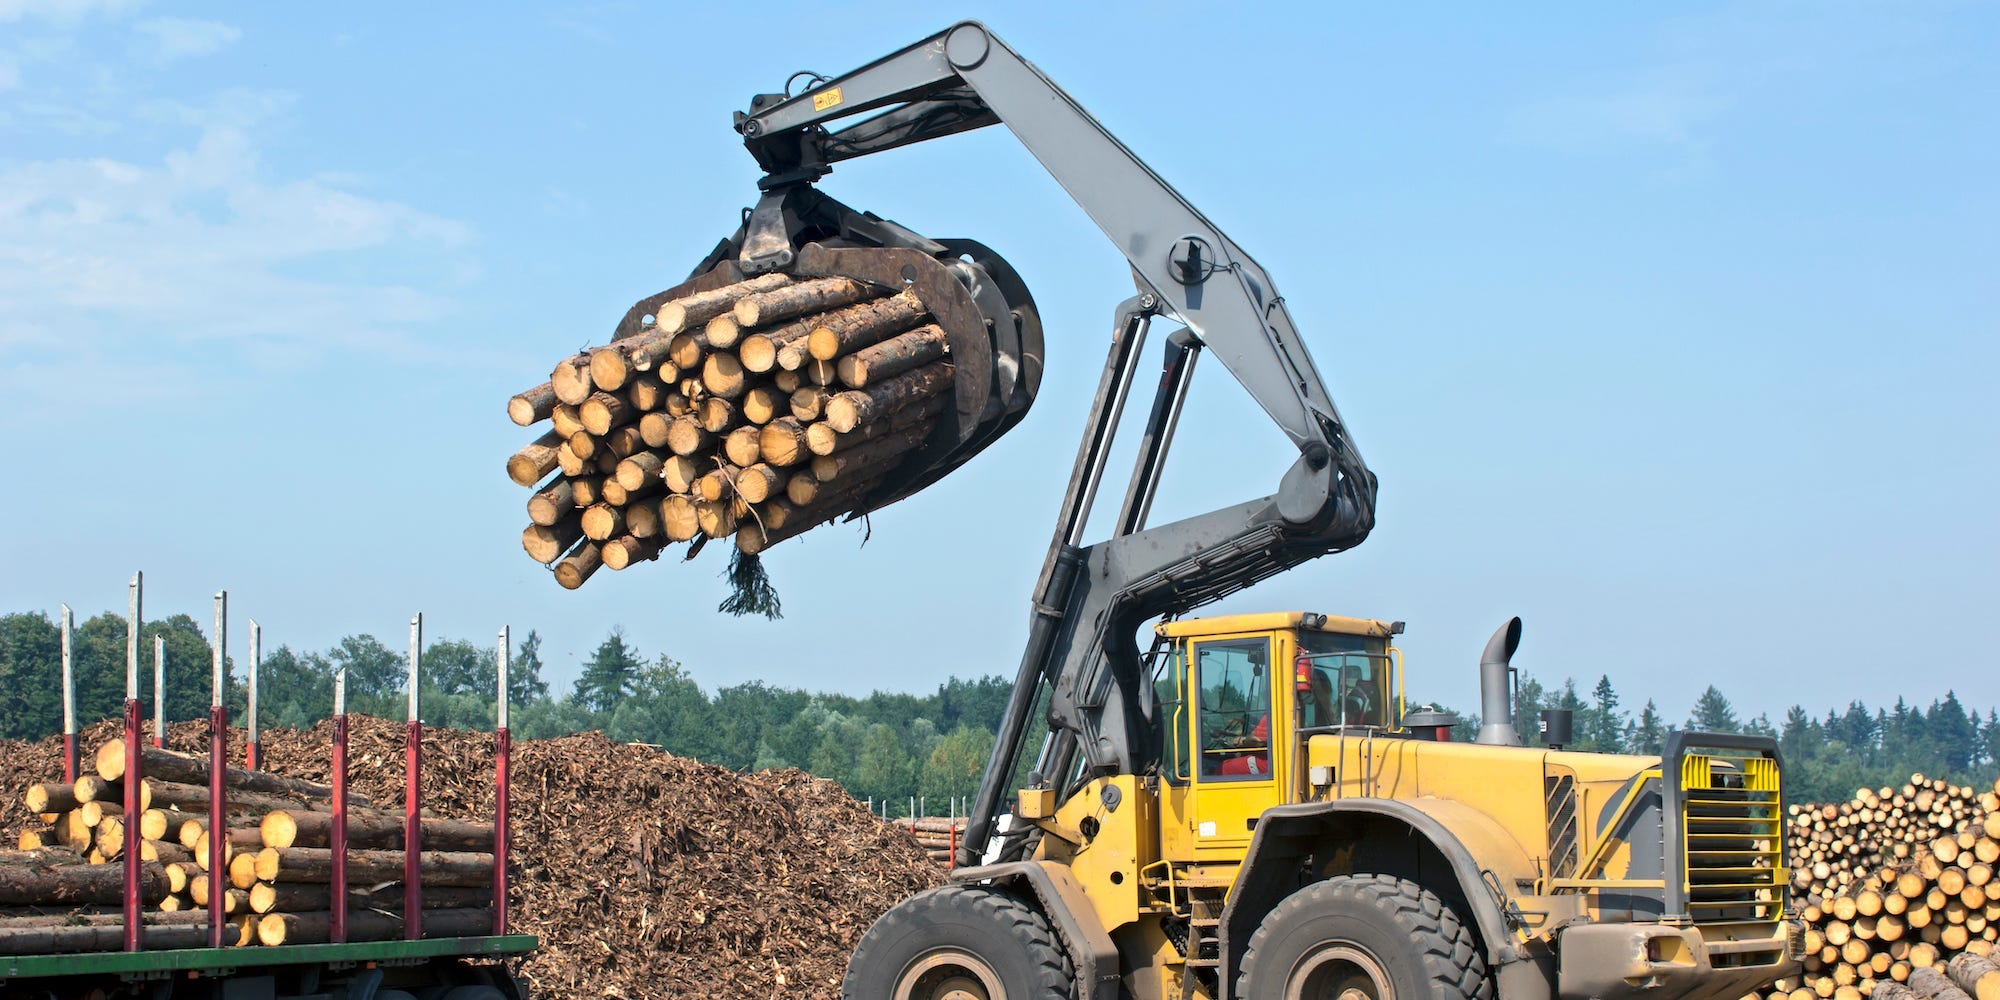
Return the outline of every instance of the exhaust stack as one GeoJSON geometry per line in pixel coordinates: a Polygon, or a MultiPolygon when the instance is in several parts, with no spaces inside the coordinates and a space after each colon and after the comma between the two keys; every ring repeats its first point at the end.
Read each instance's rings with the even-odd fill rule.
{"type": "Polygon", "coordinates": [[[1519,616],[1512,618],[1492,635],[1483,651],[1479,666],[1480,676],[1482,724],[1475,742],[1488,745],[1519,746],[1521,741],[1515,728],[1511,684],[1511,658],[1520,643],[1522,625],[1519,616]]]}

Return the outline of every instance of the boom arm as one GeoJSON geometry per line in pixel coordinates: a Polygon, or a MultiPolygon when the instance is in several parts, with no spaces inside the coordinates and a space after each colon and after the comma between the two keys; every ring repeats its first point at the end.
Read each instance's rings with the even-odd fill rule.
{"type": "Polygon", "coordinates": [[[996,123],[1005,124],[1115,243],[1130,262],[1139,294],[1122,305],[1110,353],[1034,599],[1029,640],[995,750],[970,815],[965,856],[980,855],[1021,752],[1029,715],[1045,682],[1052,738],[1042,751],[1040,772],[1059,783],[1083,760],[1087,773],[1132,773],[1147,764],[1147,692],[1134,636],[1143,622],[1160,614],[1182,614],[1312,558],[1360,544],[1372,527],[1376,481],[1360,458],[1270,278],[1260,266],[1047,77],[978,23],[967,21],[838,79],[826,80],[801,95],[763,95],[736,121],[748,147],[766,170],[764,195],[747,226],[738,263],[746,273],[784,267],[792,258],[795,198],[839,161],[996,123]],[[1271,495],[1151,529],[1144,525],[1198,350],[1208,348],[1292,440],[1300,454],[1271,495]],[[1082,537],[1151,320],[1159,316],[1184,326],[1169,339],[1166,362],[1127,495],[1112,538],[1086,545],[1082,537]],[[826,123],[883,108],[888,110],[832,132],[826,123]]]}

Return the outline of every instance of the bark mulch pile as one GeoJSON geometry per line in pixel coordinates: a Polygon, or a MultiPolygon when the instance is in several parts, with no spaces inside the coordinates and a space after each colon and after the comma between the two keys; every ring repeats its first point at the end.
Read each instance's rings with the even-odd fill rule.
{"type": "MultiPolygon", "coordinates": [[[[908,833],[880,822],[836,784],[793,769],[744,775],[643,746],[621,745],[595,732],[514,744],[512,764],[514,928],[539,936],[542,948],[519,969],[535,991],[550,995],[649,998],[708,996],[722,998],[837,997],[848,953],[873,920],[896,901],[941,881],[942,872],[908,833]]],[[[484,733],[425,729],[422,801],[428,813],[448,818],[489,819],[493,801],[492,736],[484,733]]],[[[400,806],[404,776],[404,725],[357,715],[350,724],[350,786],[380,806],[400,806]]],[[[28,784],[61,778],[61,740],[0,743],[0,830],[10,840],[31,819],[20,800],[28,784]]],[[[270,730],[261,737],[267,770],[323,782],[329,766],[330,723],[306,731],[270,730]]],[[[206,723],[171,726],[170,747],[204,753],[206,723]]],[[[119,734],[118,723],[101,723],[79,739],[86,766],[95,747],[119,734]]],[[[243,733],[234,731],[231,758],[240,762],[243,733]]]]}

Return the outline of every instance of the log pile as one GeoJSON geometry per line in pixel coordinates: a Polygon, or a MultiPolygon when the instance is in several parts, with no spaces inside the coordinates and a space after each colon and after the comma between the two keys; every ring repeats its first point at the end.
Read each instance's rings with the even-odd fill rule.
{"type": "Polygon", "coordinates": [[[928,439],[953,390],[945,333],[913,289],[892,290],[844,277],[798,278],[769,274],[667,301],[635,334],[561,360],[547,382],[511,397],[507,412],[521,427],[549,423],[547,432],[509,457],[508,473],[515,483],[532,489],[522,542],[531,559],[552,566],[559,585],[575,590],[602,566],[617,570],[659,557],[672,545],[690,542],[689,557],[709,540],[733,538],[737,562],[856,509],[865,494],[928,439]]]}
{"type": "Polygon", "coordinates": [[[948,867],[952,864],[952,852],[963,839],[966,821],[962,818],[928,817],[918,817],[913,819],[888,820],[889,824],[910,834],[931,860],[948,867]]]}
{"type": "Polygon", "coordinates": [[[1918,775],[1898,788],[1863,789],[1847,802],[1789,807],[1788,847],[1793,867],[1791,913],[1804,922],[1806,955],[1802,976],[1778,982],[1761,996],[1766,1000],[2000,1000],[2000,973],[1990,961],[2000,930],[2000,781],[1988,791],[1918,775]]]}
{"type": "MultiPolygon", "coordinates": [[[[942,881],[943,873],[908,836],[885,825],[833,783],[794,770],[745,775],[590,733],[547,740],[515,740],[513,760],[512,928],[539,936],[541,948],[520,967],[532,990],[546,995],[836,999],[847,956],[861,934],[889,905],[942,881]]],[[[424,806],[442,819],[481,823],[492,816],[492,734],[426,728],[422,781],[424,806]]],[[[370,798],[377,809],[401,813],[404,724],[355,716],[352,726],[349,767],[354,795],[370,798]]],[[[61,772],[60,739],[31,743],[0,741],[0,832],[43,826],[22,800],[26,788],[61,772]]],[[[266,730],[261,737],[267,772],[323,785],[328,779],[329,724],[308,731],[266,730]]],[[[206,725],[198,723],[173,726],[169,747],[198,753],[206,747],[206,725]]],[[[318,906],[313,884],[288,887],[281,879],[272,891],[293,895],[292,907],[318,906]]],[[[150,925],[190,918],[184,911],[149,917],[148,947],[175,946],[150,925]]],[[[109,722],[84,732],[82,744],[90,748],[118,735],[119,725],[109,722]]],[[[292,920],[286,941],[308,939],[313,928],[292,920]]],[[[426,889],[427,903],[448,893],[480,890],[426,889]]],[[[191,911],[205,943],[205,909],[191,911]]],[[[394,887],[370,906],[401,898],[394,887]]],[[[95,927],[100,917],[61,918],[95,927]]]]}
{"type": "MultiPolygon", "coordinates": [[[[20,800],[35,819],[18,836],[19,851],[0,851],[0,906],[19,913],[0,917],[0,954],[58,953],[122,948],[123,853],[133,844],[142,853],[141,901],[147,914],[144,938],[148,948],[206,947],[210,910],[220,908],[232,926],[224,944],[239,946],[329,941],[331,788],[324,784],[262,771],[226,770],[226,871],[211,873],[209,763],[202,757],[142,746],[141,818],[129,824],[123,808],[126,749],[122,737],[104,740],[93,760],[95,770],[71,784],[44,782],[29,785],[20,800]]],[[[493,827],[489,824],[423,819],[424,935],[455,936],[490,933],[493,827]]],[[[350,809],[349,941],[381,940],[402,937],[403,814],[369,807],[363,794],[350,809]]]]}

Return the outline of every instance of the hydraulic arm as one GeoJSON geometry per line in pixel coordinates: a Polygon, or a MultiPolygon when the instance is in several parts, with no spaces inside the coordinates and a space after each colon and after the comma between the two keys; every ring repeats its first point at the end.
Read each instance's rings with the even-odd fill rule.
{"type": "MultiPolygon", "coordinates": [[[[965,22],[840,78],[819,79],[803,94],[760,95],[736,121],[746,145],[766,171],[762,196],[734,247],[745,274],[783,268],[830,212],[851,213],[811,187],[839,161],[998,123],[1008,127],[1119,248],[1131,265],[1138,293],[1120,306],[1112,344],[1032,603],[1030,632],[1011,702],[970,817],[962,861],[983,855],[1021,754],[1033,709],[1044,690],[1052,736],[1039,751],[1038,773],[1059,784],[1076,774],[1133,773],[1148,767],[1148,692],[1134,635],[1152,617],[1185,613],[1311,559],[1358,545],[1373,527],[1376,481],[1357,451],[1271,279],[1257,263],[1055,84],[979,23],[965,22]],[[1147,520],[1198,353],[1211,351],[1290,438],[1299,454],[1268,495],[1172,523],[1148,527],[1147,520]],[[1150,326],[1156,318],[1175,324],[1131,478],[1110,538],[1086,543],[1084,534],[1150,326]]],[[[1019,855],[1024,842],[1012,839],[1002,855],[1019,855]]]]}

